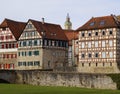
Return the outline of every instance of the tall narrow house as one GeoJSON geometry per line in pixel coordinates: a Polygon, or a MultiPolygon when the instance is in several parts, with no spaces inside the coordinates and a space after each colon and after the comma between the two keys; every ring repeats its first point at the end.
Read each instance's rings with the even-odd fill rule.
{"type": "Polygon", "coordinates": [[[18,49],[18,45],[17,41],[20,36],[22,32],[24,27],[25,27],[26,23],[14,21],[13,20],[5,19],[0,25],[0,69],[8,69],[6,70],[12,69],[16,69],[17,63],[17,56],[18,58],[17,53],[18,49]]]}
{"type": "Polygon", "coordinates": [[[92,17],[89,21],[84,24],[84,25],[77,29],[79,32],[79,72],[97,73],[117,73],[119,72],[120,64],[120,23],[116,17],[117,16],[112,15],[110,16],[96,17],[92,17]]]}
{"type": "Polygon", "coordinates": [[[67,49],[68,44],[67,39],[60,25],[53,24],[44,22],[44,20],[41,22],[33,20],[30,19],[27,23],[26,27],[24,28],[23,32],[20,37],[18,43],[19,43],[18,54],[18,69],[24,70],[35,69],[52,69],[56,67],[60,67],[65,66],[66,62],[67,64],[67,59],[66,55],[67,49]]]}

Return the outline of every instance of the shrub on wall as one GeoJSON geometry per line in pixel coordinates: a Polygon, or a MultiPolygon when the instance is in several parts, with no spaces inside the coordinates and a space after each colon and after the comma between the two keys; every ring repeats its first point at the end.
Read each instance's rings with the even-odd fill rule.
{"type": "Polygon", "coordinates": [[[117,89],[119,89],[120,91],[120,74],[108,74],[108,76],[112,78],[112,79],[117,85],[117,89]]]}

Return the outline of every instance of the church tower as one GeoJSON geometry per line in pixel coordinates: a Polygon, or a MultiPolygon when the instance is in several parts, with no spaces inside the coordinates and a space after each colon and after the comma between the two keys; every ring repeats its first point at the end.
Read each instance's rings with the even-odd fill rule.
{"type": "Polygon", "coordinates": [[[70,20],[69,14],[67,14],[66,20],[64,25],[66,30],[71,30],[72,28],[72,24],[70,20]]]}

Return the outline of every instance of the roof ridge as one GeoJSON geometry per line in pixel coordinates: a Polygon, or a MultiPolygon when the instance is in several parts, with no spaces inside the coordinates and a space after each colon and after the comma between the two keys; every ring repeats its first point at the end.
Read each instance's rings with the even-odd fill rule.
{"type": "MultiPolygon", "coordinates": [[[[37,22],[42,24],[42,21],[31,19],[27,20],[29,21],[29,20],[37,22]]],[[[43,23],[45,24],[56,25],[61,26],[58,24],[50,23],[46,22],[43,23]]]]}

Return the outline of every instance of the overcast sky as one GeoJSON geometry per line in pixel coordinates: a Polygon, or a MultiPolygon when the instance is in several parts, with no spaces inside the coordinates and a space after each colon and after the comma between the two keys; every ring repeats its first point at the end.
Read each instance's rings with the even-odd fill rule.
{"type": "Polygon", "coordinates": [[[26,21],[29,19],[41,20],[42,17],[44,17],[46,22],[52,23],[59,24],[64,28],[64,21],[65,23],[67,13],[69,13],[73,27],[73,29],[76,29],[82,25],[92,17],[100,16],[104,16],[112,14],[119,15],[120,15],[120,0],[0,0],[0,22],[1,22],[5,19],[3,18],[7,18],[19,21],[26,21]]]}

